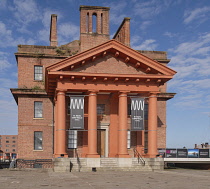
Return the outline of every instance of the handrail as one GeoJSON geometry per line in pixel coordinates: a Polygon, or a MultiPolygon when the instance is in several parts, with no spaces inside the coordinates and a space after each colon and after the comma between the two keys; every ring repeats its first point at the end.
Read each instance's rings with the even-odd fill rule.
{"type": "Polygon", "coordinates": [[[145,167],[145,161],[141,155],[136,148],[133,149],[134,153],[134,157],[138,156],[136,157],[138,158],[138,162],[139,164],[141,160],[141,162],[145,167]]]}
{"type": "Polygon", "coordinates": [[[78,165],[78,167],[79,173],[82,167],[81,164],[77,150],[76,148],[75,151],[78,165]]]}

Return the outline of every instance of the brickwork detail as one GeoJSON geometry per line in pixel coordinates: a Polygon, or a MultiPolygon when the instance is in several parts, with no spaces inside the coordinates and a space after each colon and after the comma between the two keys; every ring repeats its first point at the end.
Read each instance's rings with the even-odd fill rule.
{"type": "MultiPolygon", "coordinates": [[[[80,94],[87,95],[94,85],[94,90],[99,89],[97,92],[97,104],[105,104],[105,112],[101,115],[97,115],[97,125],[98,129],[108,129],[107,141],[108,157],[117,157],[118,153],[119,141],[118,131],[119,123],[119,93],[120,89],[127,90],[132,93],[147,97],[152,89],[160,93],[157,104],[158,109],[157,113],[158,117],[158,129],[157,134],[158,148],[162,148],[166,147],[166,101],[174,96],[167,93],[167,85],[162,81],[146,79],[147,75],[155,76],[159,73],[147,66],[143,65],[141,61],[135,62],[139,57],[139,53],[151,58],[148,64],[152,63],[157,64],[154,60],[164,65],[158,69],[165,71],[168,62],[167,53],[160,51],[135,51],[131,52],[129,48],[124,46],[130,46],[130,18],[125,18],[115,35],[113,40],[109,43],[114,43],[118,48],[123,49],[123,53],[119,54],[112,45],[108,51],[97,52],[103,45],[96,47],[110,40],[109,35],[109,7],[84,6],[80,6],[80,41],[76,40],[61,46],[57,46],[57,31],[56,29],[57,15],[52,15],[51,19],[50,46],[23,45],[19,45],[16,55],[18,66],[18,89],[11,90],[18,105],[18,154],[20,159],[31,160],[27,162],[19,161],[19,165],[25,167],[34,166],[35,159],[49,159],[53,158],[58,147],[55,147],[57,138],[56,133],[56,125],[58,120],[56,110],[56,93],[63,90],[67,94],[80,94]],[[34,131],[40,131],[43,133],[42,150],[34,150],[34,131]],[[43,117],[39,118],[34,118],[34,101],[42,102],[43,112],[43,117]],[[42,66],[43,75],[42,80],[34,80],[34,66],[42,66]],[[51,65],[55,65],[54,69],[55,75],[45,75],[51,65]],[[143,74],[145,78],[141,82],[139,78],[132,79],[133,76],[138,77],[143,74]],[[48,82],[52,86],[52,91],[48,92],[48,82]],[[90,75],[96,73],[101,76],[97,78],[90,75]],[[107,75],[111,77],[118,74],[117,78],[108,79],[107,75]],[[64,66],[56,70],[60,63],[64,66]],[[127,78],[122,74],[131,76],[131,79],[127,78]],[[72,88],[77,85],[81,88],[72,88]],[[79,61],[77,56],[81,56],[79,61]],[[75,60],[79,62],[74,63],[75,60]],[[73,56],[78,53],[79,55],[73,56]],[[110,86],[110,88],[105,87],[110,86]]],[[[80,157],[85,157],[88,153],[88,98],[86,95],[85,100],[84,121],[86,131],[78,131],[78,137],[77,150],[73,149],[67,149],[67,139],[65,145],[66,151],[70,157],[76,157],[78,153],[80,157]]],[[[132,158],[134,155],[133,149],[137,147],[141,154],[145,156],[145,150],[148,146],[148,133],[146,132],[132,132],[131,137],[131,148],[127,151],[132,158]]],[[[69,121],[70,117],[68,113],[69,96],[65,98],[66,104],[65,111],[62,106],[62,111],[66,112],[66,119],[63,130],[66,130],[66,138],[68,137],[69,121]]],[[[130,129],[130,118],[128,114],[127,120],[128,124],[126,129],[130,129]]],[[[146,120],[145,131],[148,130],[148,125],[146,120]]],[[[172,75],[174,70],[169,70],[172,75]]],[[[130,100],[128,97],[128,104],[130,100]]]]}

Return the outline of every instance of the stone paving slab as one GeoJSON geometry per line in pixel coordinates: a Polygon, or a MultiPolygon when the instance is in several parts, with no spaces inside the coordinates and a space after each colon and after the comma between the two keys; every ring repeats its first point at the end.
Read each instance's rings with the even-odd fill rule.
{"type": "Polygon", "coordinates": [[[40,169],[26,170],[18,170],[0,169],[0,189],[56,189],[61,188],[65,189],[69,188],[76,189],[82,188],[87,189],[127,189],[198,189],[210,189],[210,170],[201,170],[179,169],[173,169],[161,171],[149,172],[120,172],[116,171],[104,172],[79,172],[59,173],[40,169]]]}

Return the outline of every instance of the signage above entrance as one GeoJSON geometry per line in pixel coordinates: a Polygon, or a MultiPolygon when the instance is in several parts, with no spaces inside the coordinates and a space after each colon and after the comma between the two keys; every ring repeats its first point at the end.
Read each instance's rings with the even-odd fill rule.
{"type": "Polygon", "coordinates": [[[84,129],[84,96],[78,96],[74,97],[70,97],[70,129],[74,129],[75,130],[80,129],[84,129]]]}

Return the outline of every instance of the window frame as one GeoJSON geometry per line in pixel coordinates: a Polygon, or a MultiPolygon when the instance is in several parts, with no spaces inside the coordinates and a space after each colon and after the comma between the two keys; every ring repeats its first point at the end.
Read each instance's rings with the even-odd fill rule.
{"type": "Polygon", "coordinates": [[[78,134],[78,131],[76,130],[69,130],[68,137],[68,149],[77,149],[78,134]]]}
{"type": "Polygon", "coordinates": [[[34,80],[37,81],[43,81],[43,66],[38,65],[34,65],[34,80]]]}
{"type": "Polygon", "coordinates": [[[106,108],[105,104],[97,104],[97,115],[105,115],[105,106],[106,108]],[[100,108],[101,108],[101,109],[100,110],[100,108]]]}
{"type": "Polygon", "coordinates": [[[34,131],[34,150],[37,151],[42,151],[43,149],[43,131],[34,131]],[[41,134],[41,136],[38,136],[38,134],[41,134]],[[38,141],[39,139],[41,141],[38,141]],[[38,140],[36,140],[37,138],[38,140]]]}
{"type": "Polygon", "coordinates": [[[34,101],[34,118],[43,118],[43,102],[41,101],[34,101]],[[39,106],[40,104],[41,108],[39,107],[38,109],[38,103],[40,103],[39,106]]]}
{"type": "Polygon", "coordinates": [[[129,130],[127,130],[127,149],[130,149],[131,147],[131,131],[129,130]]]}

